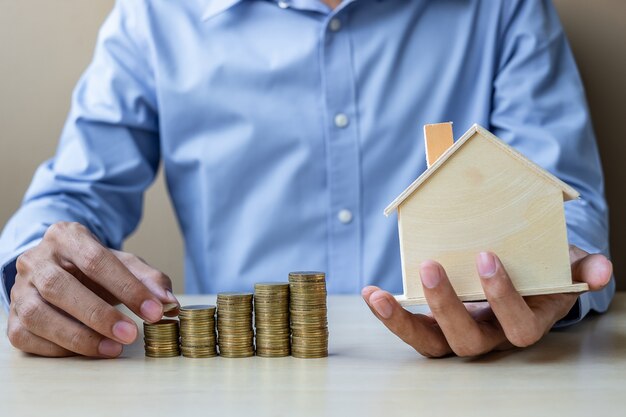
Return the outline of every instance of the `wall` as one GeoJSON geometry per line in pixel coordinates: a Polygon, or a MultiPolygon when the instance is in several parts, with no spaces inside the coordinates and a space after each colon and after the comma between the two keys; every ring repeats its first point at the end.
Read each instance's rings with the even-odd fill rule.
{"type": "MultiPolygon", "coordinates": [[[[69,106],[72,89],[91,58],[98,28],[113,5],[113,0],[0,0],[0,228],[18,207],[35,169],[41,162],[53,155],[69,106]]],[[[126,242],[125,249],[138,254],[172,278],[175,292],[183,291],[182,242],[161,175],[147,194],[145,216],[138,231],[126,242]]]]}
{"type": "MultiPolygon", "coordinates": [[[[52,156],[68,109],[72,88],[90,59],[97,30],[112,5],[114,0],[0,0],[0,143],[0,226],[16,210],[35,169],[40,162],[52,156]]],[[[624,48],[626,4],[623,0],[555,0],[574,49],[586,85],[607,177],[607,194],[611,208],[612,251],[618,279],[626,273],[624,254],[626,248],[626,200],[622,190],[626,175],[626,125],[623,121],[626,115],[626,52],[624,48]]],[[[125,249],[140,255],[173,278],[176,291],[182,291],[182,244],[163,182],[160,177],[147,194],[145,216],[137,233],[128,240],[125,249]]],[[[626,279],[619,279],[621,290],[626,290],[626,279]]]]}
{"type": "Polygon", "coordinates": [[[626,107],[626,0],[554,0],[567,33],[584,81],[600,149],[606,180],[606,189],[610,210],[612,258],[618,283],[618,289],[626,291],[626,198],[624,193],[626,177],[626,107]]]}

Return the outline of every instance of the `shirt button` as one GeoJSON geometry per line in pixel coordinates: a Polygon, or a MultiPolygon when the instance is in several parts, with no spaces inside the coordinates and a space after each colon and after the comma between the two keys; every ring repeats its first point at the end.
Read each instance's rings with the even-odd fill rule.
{"type": "Polygon", "coordinates": [[[341,128],[345,128],[349,123],[349,119],[347,115],[343,113],[339,113],[335,116],[334,121],[336,127],[341,128]]]}
{"type": "Polygon", "coordinates": [[[289,7],[289,3],[285,1],[278,1],[278,7],[282,8],[280,9],[285,9],[289,7]]]}
{"type": "Polygon", "coordinates": [[[337,18],[332,18],[329,24],[329,29],[333,32],[338,32],[341,28],[342,24],[340,20],[337,18]]]}
{"type": "Polygon", "coordinates": [[[346,209],[343,209],[338,212],[338,218],[341,223],[346,224],[350,223],[352,221],[353,215],[351,211],[346,209]]]}

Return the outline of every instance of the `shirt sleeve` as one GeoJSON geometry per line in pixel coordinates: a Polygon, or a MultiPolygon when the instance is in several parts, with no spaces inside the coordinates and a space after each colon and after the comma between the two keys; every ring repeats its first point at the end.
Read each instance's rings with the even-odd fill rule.
{"type": "MultiPolygon", "coordinates": [[[[602,169],[583,86],[570,48],[555,9],[549,0],[507,2],[509,9],[502,20],[500,57],[493,92],[493,109],[490,122],[492,131],[534,161],[579,191],[581,199],[565,203],[565,211],[569,242],[588,252],[609,255],[607,206],[605,201],[602,169]]],[[[579,321],[591,311],[606,312],[615,291],[615,281],[612,277],[610,284],[601,291],[581,295],[573,309],[556,327],[568,325],[579,321]]]]}
{"type": "Polygon", "coordinates": [[[10,291],[15,275],[15,258],[40,240],[49,226],[60,221],[79,222],[86,226],[108,247],[119,248],[124,240],[136,227],[141,217],[143,193],[155,178],[160,158],[158,127],[158,110],[153,74],[150,63],[150,46],[141,39],[145,32],[138,1],[118,1],[99,33],[94,59],[73,92],[71,107],[55,156],[41,165],[37,170],[20,208],[8,222],[0,238],[0,263],[2,283],[0,297],[6,309],[8,305],[10,291]]]}

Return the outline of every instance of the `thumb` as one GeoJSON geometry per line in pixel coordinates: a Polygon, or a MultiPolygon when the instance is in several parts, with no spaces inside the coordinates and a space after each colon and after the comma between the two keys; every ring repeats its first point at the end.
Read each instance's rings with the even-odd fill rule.
{"type": "Polygon", "coordinates": [[[581,258],[572,263],[572,276],[574,281],[583,282],[588,284],[591,291],[596,291],[605,287],[610,281],[613,270],[612,262],[603,255],[599,254],[592,254],[581,258]]]}

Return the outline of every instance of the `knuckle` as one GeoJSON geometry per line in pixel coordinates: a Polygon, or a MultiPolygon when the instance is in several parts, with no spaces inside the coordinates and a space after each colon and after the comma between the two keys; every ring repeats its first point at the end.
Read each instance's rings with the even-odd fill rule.
{"type": "Polygon", "coordinates": [[[88,356],[98,356],[97,348],[98,338],[91,332],[84,329],[79,329],[71,333],[67,341],[67,349],[78,354],[88,356]]]}
{"type": "Polygon", "coordinates": [[[16,304],[15,309],[20,321],[25,327],[29,328],[33,328],[38,324],[40,316],[40,305],[37,301],[33,300],[23,300],[16,304]]]}
{"type": "Polygon", "coordinates": [[[60,237],[64,236],[66,234],[69,227],[69,222],[56,222],[48,227],[45,234],[44,233],[44,238],[50,240],[56,240],[60,237]]]}
{"type": "Polygon", "coordinates": [[[432,299],[434,300],[428,300],[428,304],[432,314],[434,317],[443,316],[445,313],[445,303],[432,299]]]}
{"type": "Polygon", "coordinates": [[[532,345],[533,345],[539,341],[540,337],[535,335],[516,335],[510,339],[510,341],[514,346],[522,348],[528,347],[532,345]]]}
{"type": "Polygon", "coordinates": [[[68,230],[72,232],[77,234],[81,233],[81,234],[86,232],[87,228],[83,225],[81,223],[75,222],[68,222],[67,225],[68,230]]]}
{"type": "Polygon", "coordinates": [[[415,349],[419,353],[428,358],[441,358],[445,356],[449,355],[449,350],[447,347],[440,344],[441,345],[433,346],[423,349],[415,349]]]}
{"type": "Polygon", "coordinates": [[[20,275],[26,275],[32,270],[32,266],[34,262],[34,257],[32,248],[21,254],[16,260],[16,272],[20,275]]]}
{"type": "Polygon", "coordinates": [[[15,305],[17,299],[18,301],[20,296],[19,293],[20,281],[16,279],[15,283],[11,288],[10,292],[10,296],[11,304],[15,305]]]}
{"type": "Polygon", "coordinates": [[[88,275],[95,272],[99,270],[101,266],[104,259],[102,251],[104,249],[97,247],[92,247],[85,250],[82,256],[83,258],[83,264],[84,272],[88,275]]]}
{"type": "Polygon", "coordinates": [[[49,300],[57,295],[59,291],[60,281],[59,277],[53,270],[47,269],[49,270],[44,270],[37,274],[35,278],[35,283],[38,291],[44,298],[49,300]]]}
{"type": "Polygon", "coordinates": [[[14,322],[17,320],[12,320],[12,323],[8,326],[7,333],[8,338],[12,346],[16,348],[21,349],[25,346],[26,342],[27,334],[24,328],[20,325],[14,322]]]}
{"type": "Polygon", "coordinates": [[[450,344],[451,348],[456,355],[460,357],[466,357],[464,358],[479,356],[489,351],[488,342],[480,330],[470,330],[462,339],[450,344]]]}
{"type": "Polygon", "coordinates": [[[57,241],[66,239],[68,236],[75,235],[84,234],[87,229],[85,226],[77,222],[56,222],[48,227],[47,231],[44,235],[44,239],[52,241],[57,241]]]}
{"type": "Polygon", "coordinates": [[[489,302],[498,305],[507,305],[512,302],[514,302],[516,297],[519,297],[519,294],[516,292],[511,292],[504,288],[494,288],[487,292],[489,302]]]}
{"type": "Polygon", "coordinates": [[[80,331],[74,331],[70,336],[68,342],[68,347],[71,351],[79,353],[80,352],[84,352],[87,342],[85,335],[80,331]]]}
{"type": "Polygon", "coordinates": [[[93,305],[88,307],[85,313],[85,324],[93,329],[97,329],[105,321],[104,319],[107,313],[106,309],[99,305],[93,305]]]}
{"type": "Polygon", "coordinates": [[[507,334],[507,338],[514,346],[522,348],[531,346],[538,342],[542,336],[542,333],[535,328],[530,330],[524,329],[516,329],[507,334]]]}
{"type": "Polygon", "coordinates": [[[457,356],[466,358],[478,356],[484,352],[476,346],[467,345],[463,345],[461,346],[457,346],[453,347],[453,351],[457,356]]]}
{"type": "Polygon", "coordinates": [[[130,297],[134,295],[141,295],[138,288],[137,281],[131,280],[125,280],[118,283],[119,287],[118,289],[120,294],[124,294],[130,297]]]}

